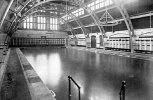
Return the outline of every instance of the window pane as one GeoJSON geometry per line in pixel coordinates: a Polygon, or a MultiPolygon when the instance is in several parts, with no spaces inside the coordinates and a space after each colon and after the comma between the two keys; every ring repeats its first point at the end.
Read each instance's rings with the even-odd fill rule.
{"type": "Polygon", "coordinates": [[[30,17],[29,20],[29,22],[32,22],[32,17],[30,17]]]}
{"type": "Polygon", "coordinates": [[[29,29],[29,23],[27,23],[27,29],[29,29]]]}
{"type": "Polygon", "coordinates": [[[26,22],[24,22],[23,27],[24,28],[26,28],[26,22]]]}
{"type": "Polygon", "coordinates": [[[40,17],[38,17],[38,23],[40,23],[40,17]]]}
{"type": "Polygon", "coordinates": [[[43,24],[43,28],[45,31],[45,24],[43,24]]]}
{"type": "Polygon", "coordinates": [[[52,30],[52,25],[50,25],[50,30],[52,30]]]}
{"type": "Polygon", "coordinates": [[[96,6],[96,10],[97,9],[101,8],[99,6],[101,5],[97,4],[96,6]]]}
{"type": "Polygon", "coordinates": [[[110,4],[113,4],[112,0],[110,0],[110,4]]]}
{"type": "Polygon", "coordinates": [[[41,24],[43,22],[43,18],[41,16],[41,24]]]}
{"type": "Polygon", "coordinates": [[[109,0],[106,0],[105,2],[105,6],[108,6],[109,4],[109,0]]]}
{"type": "Polygon", "coordinates": [[[50,18],[50,22],[52,25],[52,18],[50,18]]]}
{"type": "Polygon", "coordinates": [[[55,24],[55,18],[53,18],[53,24],[55,24]]]}
{"type": "Polygon", "coordinates": [[[55,24],[57,24],[57,17],[56,20],[55,24]]]}
{"type": "Polygon", "coordinates": [[[40,24],[38,24],[38,29],[42,29],[40,27],[40,24]]]}
{"type": "Polygon", "coordinates": [[[46,23],[46,20],[45,22],[46,18],[44,16],[43,19],[43,23],[46,23]]]}
{"type": "Polygon", "coordinates": [[[104,7],[104,2],[101,2],[100,4],[100,8],[103,7],[104,7]]]}
{"type": "Polygon", "coordinates": [[[101,0],[96,0],[95,4],[96,3],[97,5],[100,1],[101,0]]]}
{"type": "Polygon", "coordinates": [[[30,29],[32,29],[33,25],[33,23],[30,23],[30,29]]]}

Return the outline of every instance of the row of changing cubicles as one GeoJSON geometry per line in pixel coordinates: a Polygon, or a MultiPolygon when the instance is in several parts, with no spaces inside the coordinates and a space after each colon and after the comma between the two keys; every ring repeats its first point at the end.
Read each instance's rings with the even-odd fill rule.
{"type": "MultiPolygon", "coordinates": [[[[106,39],[105,44],[106,49],[121,50],[129,51],[130,50],[129,45],[129,38],[109,38],[111,39],[106,39]]],[[[135,51],[142,52],[140,51],[153,52],[153,38],[149,37],[150,38],[146,38],[142,37],[143,38],[138,38],[133,41],[133,44],[135,51]]],[[[86,46],[86,39],[77,39],[77,45],[80,46],[86,46]]],[[[70,42],[71,45],[74,45],[75,43],[73,40],[73,38],[70,42]]],[[[92,41],[91,39],[91,43],[92,45],[92,41]]],[[[101,44],[103,43],[99,43],[97,44],[101,44]]]]}
{"type": "Polygon", "coordinates": [[[12,38],[11,39],[9,45],[9,46],[13,47],[17,47],[28,46],[26,47],[35,46],[65,46],[67,43],[67,39],[63,38],[28,38],[18,37],[14,37],[12,38]]]}
{"type": "MultiPolygon", "coordinates": [[[[11,38],[11,40],[9,44],[11,46],[19,46],[17,47],[24,46],[48,46],[46,45],[51,46],[66,46],[68,43],[67,39],[65,38],[32,38],[15,37],[11,38]]],[[[109,38],[111,39],[106,39],[106,44],[105,42],[106,46],[105,44],[106,49],[116,49],[127,50],[131,49],[129,47],[129,38],[109,38]]],[[[139,39],[135,39],[134,44],[133,42],[134,48],[137,51],[153,51],[153,38],[137,38],[139,39]]],[[[76,42],[78,46],[86,46],[86,39],[77,39],[77,42],[76,42]]],[[[70,44],[70,45],[74,45],[75,43],[72,39],[70,42],[69,40],[70,44]]]]}
{"type": "MultiPolygon", "coordinates": [[[[153,51],[153,38],[137,38],[139,39],[135,39],[133,42],[134,49],[137,51],[142,51],[140,50],[145,51],[153,51]]],[[[129,46],[129,38],[116,38],[118,39],[114,38],[115,39],[111,38],[113,39],[109,39],[108,38],[106,47],[111,48],[128,49],[126,50],[130,49],[129,46]]]]}

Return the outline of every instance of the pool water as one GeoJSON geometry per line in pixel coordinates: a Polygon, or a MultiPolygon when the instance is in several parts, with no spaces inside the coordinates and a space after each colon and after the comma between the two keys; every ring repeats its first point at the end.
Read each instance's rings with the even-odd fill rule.
{"type": "MultiPolygon", "coordinates": [[[[71,75],[76,82],[81,86],[81,100],[119,100],[119,95],[121,84],[121,83],[124,79],[127,83],[126,88],[126,100],[152,100],[153,96],[153,62],[148,60],[137,59],[118,56],[102,54],[79,50],[63,48],[37,48],[33,49],[26,49],[22,50],[24,54],[28,60],[31,64],[47,87],[55,92],[57,100],[68,100],[68,75],[71,75]]],[[[72,89],[72,99],[70,100],[78,100],[78,91],[75,85],[72,83],[71,87],[72,89]]]]}

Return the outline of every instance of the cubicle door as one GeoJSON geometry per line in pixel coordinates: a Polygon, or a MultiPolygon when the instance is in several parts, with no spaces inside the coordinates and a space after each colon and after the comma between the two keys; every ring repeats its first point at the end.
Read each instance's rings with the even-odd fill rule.
{"type": "Polygon", "coordinates": [[[100,46],[103,46],[103,42],[101,34],[99,37],[100,39],[100,46]]]}
{"type": "Polygon", "coordinates": [[[96,36],[91,36],[91,48],[96,48],[96,36]]]}

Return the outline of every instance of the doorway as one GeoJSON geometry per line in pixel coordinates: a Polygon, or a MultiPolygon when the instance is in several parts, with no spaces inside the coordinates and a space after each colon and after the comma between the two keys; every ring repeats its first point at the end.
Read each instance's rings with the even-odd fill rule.
{"type": "Polygon", "coordinates": [[[101,34],[99,37],[100,41],[100,46],[103,46],[103,42],[101,34]]]}
{"type": "Polygon", "coordinates": [[[94,36],[91,36],[91,48],[96,48],[96,36],[92,35],[94,36]]]}

